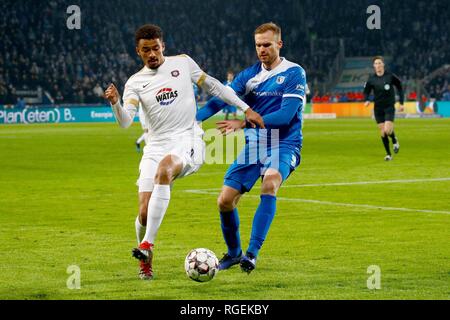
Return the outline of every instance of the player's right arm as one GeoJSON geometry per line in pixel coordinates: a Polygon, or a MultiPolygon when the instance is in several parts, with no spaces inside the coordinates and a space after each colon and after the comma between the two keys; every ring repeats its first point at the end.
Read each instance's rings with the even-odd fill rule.
{"type": "Polygon", "coordinates": [[[128,128],[132,124],[139,105],[139,98],[137,94],[128,83],[125,85],[124,98],[124,106],[122,106],[119,92],[113,83],[105,91],[105,97],[110,103],[116,119],[119,124],[122,128],[128,128]]]}
{"type": "Polygon", "coordinates": [[[365,84],[363,94],[364,94],[365,102],[364,106],[367,107],[370,103],[369,97],[371,92],[373,88],[373,85],[371,83],[371,78],[370,75],[366,83],[365,84]]]}

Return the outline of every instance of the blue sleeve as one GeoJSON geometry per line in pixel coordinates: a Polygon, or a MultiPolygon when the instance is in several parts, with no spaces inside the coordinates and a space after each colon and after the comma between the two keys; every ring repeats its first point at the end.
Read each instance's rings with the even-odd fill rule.
{"type": "Polygon", "coordinates": [[[288,125],[299,111],[302,110],[303,104],[303,100],[298,98],[292,97],[286,97],[288,98],[283,98],[282,103],[280,109],[276,111],[263,116],[264,123],[266,127],[276,128],[288,125]]]}
{"type": "Polygon", "coordinates": [[[306,78],[305,71],[300,67],[296,67],[290,72],[283,92],[283,96],[280,109],[263,116],[263,118],[265,125],[275,128],[288,125],[297,113],[301,112],[305,100],[306,78]]]}
{"type": "Polygon", "coordinates": [[[235,77],[230,86],[240,98],[242,96],[245,94],[246,90],[246,84],[248,80],[248,74],[247,70],[245,70],[241,72],[235,77]]]}
{"type": "Polygon", "coordinates": [[[215,97],[211,99],[205,104],[205,106],[199,109],[196,114],[196,120],[199,121],[204,121],[211,117],[224,108],[228,104],[221,100],[215,97]]]}

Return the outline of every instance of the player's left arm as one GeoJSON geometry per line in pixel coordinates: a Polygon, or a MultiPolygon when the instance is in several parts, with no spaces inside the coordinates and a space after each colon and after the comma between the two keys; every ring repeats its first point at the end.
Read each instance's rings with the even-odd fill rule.
{"type": "Polygon", "coordinates": [[[306,75],[303,69],[299,68],[295,68],[288,76],[284,90],[280,109],[271,113],[267,114],[263,116],[264,122],[267,126],[274,128],[285,126],[289,124],[297,113],[303,108],[305,100],[306,79],[306,75]]]}
{"type": "Polygon", "coordinates": [[[399,97],[399,100],[401,108],[403,108],[404,102],[404,93],[403,88],[401,82],[401,80],[394,74],[392,74],[392,83],[397,89],[399,97]]]}
{"type": "MultiPolygon", "coordinates": [[[[227,103],[223,101],[216,97],[213,97],[200,109],[197,111],[196,120],[199,121],[204,121],[211,117],[220,111],[228,105],[227,103]]],[[[240,97],[244,96],[245,92],[245,82],[248,81],[244,71],[238,74],[238,75],[233,81],[230,86],[231,90],[232,90],[240,97]]]]}
{"type": "Polygon", "coordinates": [[[197,64],[193,59],[187,56],[191,73],[191,80],[199,86],[206,90],[210,94],[220,99],[226,103],[230,105],[234,105],[239,108],[243,111],[248,121],[254,126],[264,128],[264,123],[261,116],[257,113],[252,110],[247,104],[238,97],[233,89],[229,87],[223,85],[221,82],[205,73],[197,64]]]}

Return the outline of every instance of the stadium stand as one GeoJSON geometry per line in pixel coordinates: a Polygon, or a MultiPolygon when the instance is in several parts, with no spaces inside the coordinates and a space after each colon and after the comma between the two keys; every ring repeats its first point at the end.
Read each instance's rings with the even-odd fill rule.
{"type": "MultiPolygon", "coordinates": [[[[21,1],[3,0],[0,4],[0,31],[2,38],[0,45],[0,104],[16,104],[21,92],[41,88],[54,103],[103,103],[103,89],[113,80],[121,89],[128,76],[140,69],[140,63],[134,51],[134,30],[144,23],[157,23],[164,29],[168,55],[188,53],[210,74],[223,80],[228,69],[238,71],[256,61],[252,36],[254,28],[262,22],[273,21],[282,25],[285,44],[284,56],[303,65],[308,75],[308,82],[315,100],[342,101],[359,101],[362,97],[356,92],[337,94],[332,91],[333,78],[340,54],[350,57],[371,56],[380,54],[392,57],[391,69],[405,81],[407,97],[412,99],[417,96],[416,82],[450,61],[449,14],[444,1],[377,1],[382,10],[382,30],[370,30],[366,29],[366,10],[371,1],[357,1],[347,0],[335,1],[317,0],[295,1],[281,0],[274,2],[265,1],[209,0],[207,6],[201,0],[141,1],[113,0],[108,2],[80,0],[82,30],[66,29],[67,7],[73,3],[61,0],[41,1],[25,0],[21,1]],[[246,20],[235,14],[236,10],[246,13],[246,20]]],[[[424,83],[428,96],[440,99],[448,92],[449,76],[445,73],[424,83]]]]}

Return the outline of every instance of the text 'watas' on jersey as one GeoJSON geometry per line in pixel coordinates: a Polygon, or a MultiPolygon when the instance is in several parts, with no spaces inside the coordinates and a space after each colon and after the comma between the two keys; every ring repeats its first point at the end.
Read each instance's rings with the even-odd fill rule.
{"type": "Polygon", "coordinates": [[[147,124],[151,141],[158,141],[177,137],[184,135],[202,132],[195,121],[195,117],[197,109],[195,100],[195,96],[192,83],[200,85],[204,79],[205,75],[198,65],[188,55],[179,55],[181,56],[166,57],[164,62],[158,69],[151,69],[146,66],[138,72],[129,78],[125,86],[123,100],[126,106],[138,106],[140,102],[147,124]]]}
{"type": "MultiPolygon", "coordinates": [[[[282,62],[275,68],[271,70],[266,70],[260,62],[242,71],[234,80],[231,85],[233,89],[251,108],[262,116],[271,113],[280,109],[283,98],[294,98],[301,99],[305,104],[306,75],[304,69],[299,65],[282,58],[282,62]]],[[[287,126],[277,128],[279,131],[280,142],[295,144],[300,144],[302,140],[302,116],[303,108],[299,107],[296,114],[287,126]]],[[[268,127],[266,129],[276,129],[268,127]]]]}

